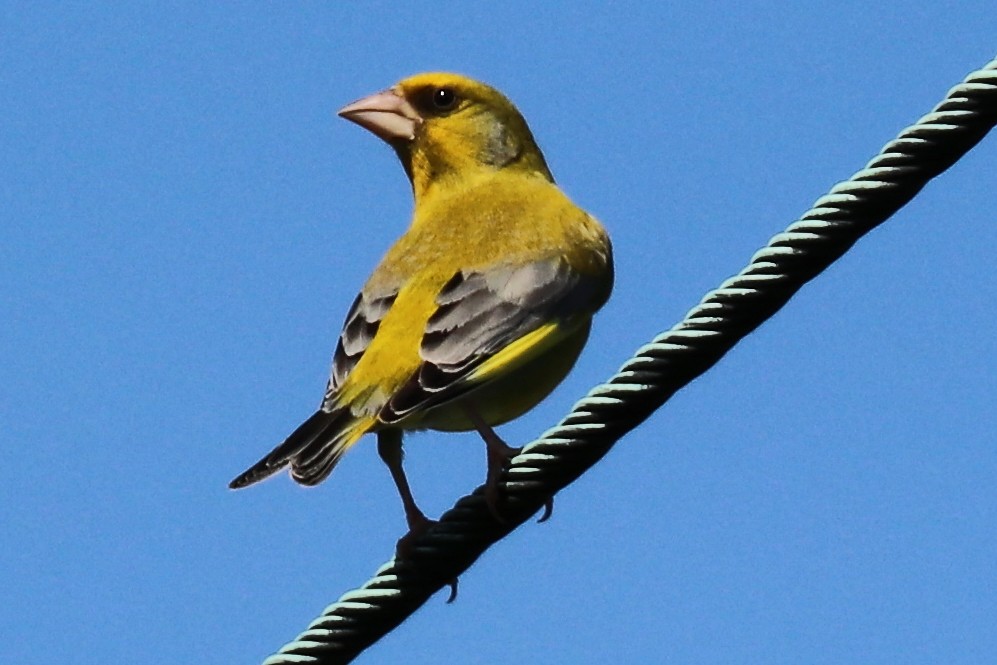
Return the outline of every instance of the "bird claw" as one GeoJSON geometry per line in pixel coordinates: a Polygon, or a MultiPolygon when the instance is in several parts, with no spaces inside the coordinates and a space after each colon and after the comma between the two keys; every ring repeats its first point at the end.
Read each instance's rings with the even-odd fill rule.
{"type": "Polygon", "coordinates": [[[497,482],[493,483],[490,479],[486,484],[484,493],[486,506],[494,519],[501,524],[506,524],[508,520],[504,516],[498,505],[501,499],[497,482]]]}
{"type": "Polygon", "coordinates": [[[447,583],[450,589],[449,595],[446,601],[446,604],[452,604],[456,600],[458,593],[458,584],[459,578],[455,577],[447,583]]]}
{"type": "Polygon", "coordinates": [[[541,516],[537,521],[538,524],[541,524],[547,521],[552,515],[553,511],[554,501],[553,497],[551,497],[546,500],[543,508],[543,512],[541,516]]]}

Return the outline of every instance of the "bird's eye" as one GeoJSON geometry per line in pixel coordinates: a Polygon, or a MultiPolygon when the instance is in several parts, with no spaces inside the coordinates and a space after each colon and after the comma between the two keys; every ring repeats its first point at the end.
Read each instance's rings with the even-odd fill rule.
{"type": "Polygon", "coordinates": [[[451,87],[441,87],[433,90],[431,100],[434,108],[439,111],[447,111],[451,110],[456,106],[457,100],[457,96],[451,87]]]}

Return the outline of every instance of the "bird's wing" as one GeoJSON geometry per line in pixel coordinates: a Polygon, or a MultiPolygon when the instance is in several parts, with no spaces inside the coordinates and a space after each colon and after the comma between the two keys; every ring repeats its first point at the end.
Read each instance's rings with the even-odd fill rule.
{"type": "Polygon", "coordinates": [[[429,408],[449,401],[502,374],[502,370],[515,366],[515,359],[528,356],[532,346],[550,338],[548,334],[560,325],[590,313],[600,304],[605,285],[592,276],[578,273],[563,258],[553,258],[512,267],[507,266],[483,271],[458,271],[445,285],[435,299],[437,308],[428,319],[419,349],[421,361],[416,371],[389,400],[379,414],[379,420],[388,424],[399,422],[415,411],[429,408]]]}
{"type": "Polygon", "coordinates": [[[382,293],[372,295],[362,292],[357,296],[346,317],[334,355],[330,377],[322,405],[328,404],[336,391],[356,365],[373,340],[384,317],[393,305],[398,293],[398,287],[382,293]]]}

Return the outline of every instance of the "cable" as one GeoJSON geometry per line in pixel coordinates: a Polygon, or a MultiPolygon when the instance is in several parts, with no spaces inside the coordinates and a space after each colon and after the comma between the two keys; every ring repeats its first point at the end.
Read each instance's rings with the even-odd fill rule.
{"type": "Polygon", "coordinates": [[[753,256],[747,267],[712,291],[676,325],[641,348],[610,380],[592,389],[561,422],[528,445],[513,460],[503,479],[507,522],[498,524],[485,506],[481,488],[460,500],[411,545],[405,559],[391,559],[362,587],[346,593],[309,625],[305,632],[264,661],[264,665],[329,665],[347,663],[405,619],[431,596],[466,570],[485,550],[543,507],[546,501],[603,457],[619,438],[637,426],[681,388],[715,364],[734,345],[782,307],[807,282],[824,270],[862,237],[912,199],[934,177],[940,174],[978,143],[997,122],[997,58],[953,88],[939,105],[886,145],[872,161],[846,181],[837,184],[808,211],[753,256]]]}

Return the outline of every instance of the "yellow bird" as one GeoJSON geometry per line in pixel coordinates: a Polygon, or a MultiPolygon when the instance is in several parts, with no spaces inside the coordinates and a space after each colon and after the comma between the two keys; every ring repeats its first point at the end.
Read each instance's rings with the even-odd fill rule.
{"type": "Polygon", "coordinates": [[[230,483],[232,489],[250,485],[289,465],[292,478],[309,486],[324,480],[345,452],[367,433],[377,433],[379,454],[387,465],[401,497],[410,531],[429,522],[415,504],[402,468],[402,432],[414,430],[479,431],[489,451],[485,498],[492,513],[500,518],[497,487],[502,470],[517,450],[506,445],[491,428],[522,415],[546,397],[570,371],[588,337],[592,316],[610,296],[613,280],[611,245],[603,226],[559,190],[523,117],[505,95],[484,84],[456,74],[428,73],[407,78],[393,87],[343,107],[338,114],[373,132],[395,149],[410,180],[415,200],[411,225],[380,262],[350,308],[334,354],[331,376],[319,409],[273,451],[230,483]]]}

